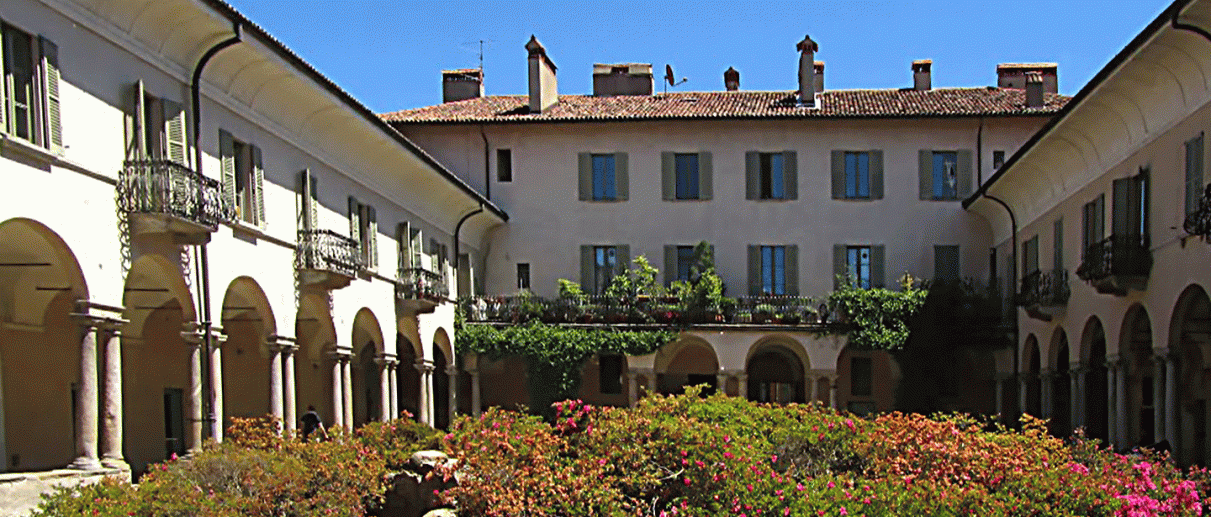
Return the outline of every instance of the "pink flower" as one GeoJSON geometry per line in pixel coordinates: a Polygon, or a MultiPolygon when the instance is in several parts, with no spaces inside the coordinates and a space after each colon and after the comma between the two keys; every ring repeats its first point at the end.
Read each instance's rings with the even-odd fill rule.
{"type": "Polygon", "coordinates": [[[840,515],[847,515],[848,513],[846,508],[844,507],[840,507],[839,511],[840,515]]]}

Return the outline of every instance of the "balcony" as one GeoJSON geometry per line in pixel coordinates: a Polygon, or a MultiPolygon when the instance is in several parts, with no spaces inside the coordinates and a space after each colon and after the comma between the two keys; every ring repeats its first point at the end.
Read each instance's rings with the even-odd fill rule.
{"type": "Polygon", "coordinates": [[[426,313],[431,312],[443,301],[449,299],[449,288],[441,274],[418,268],[401,269],[396,287],[396,295],[405,310],[417,313],[426,313]]]}
{"type": "Polygon", "coordinates": [[[477,296],[459,300],[469,323],[522,324],[535,321],[551,324],[576,325],[617,325],[643,327],[742,326],[777,326],[781,328],[800,327],[804,330],[822,330],[830,324],[826,307],[821,318],[821,303],[808,297],[771,295],[736,299],[734,304],[716,308],[697,308],[688,306],[676,297],[652,297],[620,298],[601,295],[588,295],[549,299],[527,294],[509,296],[477,296]]]}
{"type": "Polygon", "coordinates": [[[1199,208],[1193,212],[1187,215],[1183,225],[1184,230],[1192,236],[1202,237],[1204,241],[1211,240],[1211,185],[1208,185],[1204,193],[1199,202],[1199,208]]]}
{"type": "Polygon", "coordinates": [[[331,289],[337,289],[347,286],[359,273],[365,269],[358,243],[352,239],[329,230],[300,230],[298,236],[297,267],[300,273],[300,282],[304,285],[316,285],[331,289]]]}
{"type": "Polygon", "coordinates": [[[118,181],[118,200],[121,210],[130,215],[131,229],[135,235],[158,234],[170,234],[176,244],[200,244],[208,242],[212,233],[216,231],[219,224],[234,220],[234,209],[223,202],[219,182],[203,176],[184,166],[168,160],[133,160],[125,162],[118,181]]]}
{"type": "Polygon", "coordinates": [[[1086,251],[1081,264],[1076,273],[1078,277],[1092,285],[1099,293],[1124,296],[1128,289],[1144,290],[1152,263],[1152,259],[1146,237],[1132,236],[1113,236],[1090,246],[1086,251]]]}
{"type": "Polygon", "coordinates": [[[1070,290],[1068,284],[1068,272],[1062,268],[1047,272],[1035,271],[1024,276],[1021,282],[1021,289],[1017,296],[1017,305],[1022,306],[1031,317],[1049,321],[1053,315],[1053,311],[1066,305],[1070,295],[1070,290]]]}

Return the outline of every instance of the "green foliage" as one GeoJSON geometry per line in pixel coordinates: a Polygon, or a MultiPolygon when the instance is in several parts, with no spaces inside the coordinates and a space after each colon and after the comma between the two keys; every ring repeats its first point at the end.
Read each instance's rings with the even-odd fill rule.
{"type": "Polygon", "coordinates": [[[924,304],[928,291],[916,287],[910,276],[906,275],[902,280],[902,291],[894,291],[883,288],[862,289],[855,287],[853,282],[843,278],[839,288],[828,295],[829,305],[836,313],[843,315],[851,327],[848,331],[848,345],[860,349],[895,350],[902,348],[909,338],[909,324],[924,304]]]}
{"type": "MultiPolygon", "coordinates": [[[[630,269],[613,277],[605,292],[608,297],[622,299],[631,299],[641,296],[659,296],[664,294],[664,290],[655,279],[659,271],[649,263],[645,256],[641,255],[632,260],[633,265],[630,269]]],[[[565,284],[561,283],[561,288],[565,284]]]]}

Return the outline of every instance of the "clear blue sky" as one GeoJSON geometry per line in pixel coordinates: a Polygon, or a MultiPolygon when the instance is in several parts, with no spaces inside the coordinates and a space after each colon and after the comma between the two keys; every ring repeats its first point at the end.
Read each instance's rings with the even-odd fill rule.
{"type": "Polygon", "coordinates": [[[912,84],[910,64],[913,59],[932,59],[934,87],[995,85],[995,65],[1002,62],[1058,62],[1061,93],[1074,94],[1161,11],[1171,0],[1025,0],[1001,1],[940,0],[896,1],[838,0],[782,2],[748,1],[618,1],[571,2],[428,0],[229,0],[232,4],[377,113],[441,103],[440,71],[447,69],[479,66],[479,40],[484,39],[485,92],[489,95],[526,93],[526,40],[535,33],[557,66],[560,94],[589,94],[593,63],[650,62],[661,76],[665,63],[690,81],[669,91],[723,90],[722,72],[732,65],[741,72],[742,90],[796,90],[797,43],[808,33],[821,46],[816,59],[826,61],[826,89],[906,87],[912,84]]]}

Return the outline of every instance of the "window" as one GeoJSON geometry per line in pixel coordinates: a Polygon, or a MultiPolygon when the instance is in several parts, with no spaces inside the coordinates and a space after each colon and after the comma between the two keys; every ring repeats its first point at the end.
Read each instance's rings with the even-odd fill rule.
{"type": "Polygon", "coordinates": [[[934,245],[934,262],[935,268],[934,279],[941,281],[957,281],[960,276],[960,269],[959,246],[955,245],[934,245]]]}
{"type": "Polygon", "coordinates": [[[497,174],[499,182],[512,182],[512,164],[511,149],[497,149],[497,174]]]}
{"type": "Polygon", "coordinates": [[[958,200],[970,194],[972,190],[972,152],[968,150],[946,151],[922,150],[920,154],[919,172],[920,176],[920,200],[936,200],[951,201],[958,200]]]}
{"type": "Polygon", "coordinates": [[[184,165],[188,165],[185,112],[181,104],[167,99],[155,96],[146,91],[141,80],[135,83],[135,101],[134,112],[131,120],[135,125],[133,137],[138,140],[131,145],[128,141],[128,156],[133,159],[168,160],[184,165]]]}
{"type": "Polygon", "coordinates": [[[1039,237],[1036,235],[1022,243],[1022,272],[1023,276],[1031,274],[1039,271],[1039,237]]]}
{"type": "Polygon", "coordinates": [[[870,246],[846,246],[846,271],[850,279],[857,288],[868,289],[872,287],[871,270],[871,263],[872,255],[870,246]]]}
{"type": "Polygon", "coordinates": [[[222,187],[225,202],[235,209],[238,219],[251,224],[264,226],[265,216],[263,194],[263,182],[264,174],[261,151],[258,147],[234,139],[232,135],[224,130],[220,130],[220,153],[222,168],[222,187]]]}
{"type": "Polygon", "coordinates": [[[530,263],[518,263],[516,267],[517,275],[517,289],[522,290],[527,290],[531,289],[530,267],[530,263]]]}
{"type": "Polygon", "coordinates": [[[867,200],[882,199],[883,191],[882,150],[854,151],[833,150],[831,154],[832,199],[859,200],[867,200]]]}
{"type": "Polygon", "coordinates": [[[998,170],[1004,165],[1005,159],[1005,151],[1001,150],[994,150],[992,156],[992,161],[993,171],[998,170]]]}
{"type": "Polygon", "coordinates": [[[694,246],[676,246],[676,276],[675,280],[687,281],[691,281],[691,271],[694,265],[695,259],[694,246]]]}
{"type": "Polygon", "coordinates": [[[59,89],[60,75],[57,45],[43,37],[36,37],[8,24],[0,24],[0,84],[0,131],[49,149],[57,153],[62,151],[62,138],[59,89]]]}
{"type": "Polygon", "coordinates": [[[761,246],[761,270],[762,294],[786,295],[785,268],[785,246],[761,246]]]}
{"type": "Polygon", "coordinates": [[[748,249],[749,261],[749,295],[753,296],[770,295],[798,295],[797,276],[797,245],[750,245],[748,249]]]}
{"type": "Polygon", "coordinates": [[[1204,166],[1204,136],[1202,132],[1196,137],[1186,142],[1185,147],[1185,199],[1184,214],[1188,215],[1198,210],[1200,201],[1204,188],[1203,170],[1204,166]]]}
{"type": "Polygon", "coordinates": [[[1086,254],[1091,246],[1098,243],[1104,239],[1104,194],[1098,196],[1095,200],[1085,204],[1083,208],[1082,250],[1086,254]]]}
{"type": "Polygon", "coordinates": [[[833,249],[833,261],[835,282],[834,287],[839,289],[842,280],[847,280],[859,288],[879,288],[884,286],[884,266],[885,246],[881,245],[853,244],[834,244],[833,249]]]}
{"type": "Polygon", "coordinates": [[[1147,167],[1142,167],[1137,175],[1131,177],[1114,180],[1112,186],[1114,198],[1112,229],[1116,245],[1127,245],[1148,247],[1148,226],[1149,171],[1147,167]]]}
{"type": "Polygon", "coordinates": [[[851,395],[867,397],[872,395],[873,391],[873,363],[871,358],[867,357],[850,357],[850,373],[851,395]]]}
{"type": "Polygon", "coordinates": [[[933,168],[932,181],[933,195],[934,199],[957,199],[957,157],[956,153],[950,152],[933,152],[933,168]]]}
{"type": "Polygon", "coordinates": [[[864,199],[870,197],[869,154],[864,152],[846,152],[844,156],[845,164],[845,199],[864,199]]]}
{"type": "Polygon", "coordinates": [[[360,203],[355,197],[349,196],[348,201],[350,232],[350,238],[358,244],[358,248],[362,260],[367,269],[376,269],[378,264],[377,235],[378,231],[376,211],[373,206],[360,203]]]}
{"type": "Polygon", "coordinates": [[[622,382],[623,366],[626,359],[621,355],[603,355],[599,357],[599,391],[603,394],[622,394],[622,382]]]}
{"type": "Polygon", "coordinates": [[[615,159],[614,155],[592,155],[592,199],[596,201],[607,200],[615,200],[617,196],[617,192],[615,178],[615,159]]]}
{"type": "Polygon", "coordinates": [[[1053,225],[1053,266],[1054,270],[1058,271],[1063,269],[1063,219],[1057,219],[1053,225]]]}
{"type": "Polygon", "coordinates": [[[582,245],[580,250],[581,266],[581,287],[586,293],[595,294],[604,294],[607,288],[615,276],[624,270],[629,261],[629,247],[625,245],[582,245]]]}
{"type": "Polygon", "coordinates": [[[578,157],[579,169],[579,199],[583,201],[624,201],[628,199],[629,193],[627,166],[628,160],[627,153],[598,154],[588,153],[580,153],[578,157]]]}
{"type": "Polygon", "coordinates": [[[697,154],[692,154],[676,153],[674,159],[675,165],[676,187],[675,197],[679,200],[699,199],[699,163],[697,154]]]}
{"type": "Polygon", "coordinates": [[[797,199],[797,154],[793,151],[786,151],[775,153],[750,151],[746,155],[746,175],[747,199],[760,200],[790,200],[797,199]]]}

